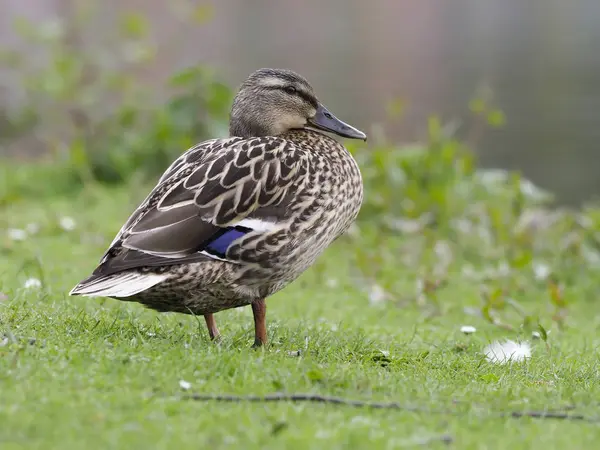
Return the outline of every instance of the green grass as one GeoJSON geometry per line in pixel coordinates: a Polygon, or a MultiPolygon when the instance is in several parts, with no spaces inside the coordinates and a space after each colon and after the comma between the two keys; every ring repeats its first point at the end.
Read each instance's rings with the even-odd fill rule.
{"type": "MultiPolygon", "coordinates": [[[[598,255],[590,240],[598,231],[598,216],[590,212],[587,226],[577,226],[580,213],[566,213],[549,226],[531,233],[511,234],[517,219],[502,218],[505,228],[482,221],[476,230],[454,231],[448,224],[426,227],[414,233],[391,232],[374,223],[361,222],[360,231],[337,241],[315,265],[293,285],[269,299],[267,319],[271,344],[264,350],[252,350],[253,326],[249,308],[219,313],[216,317],[224,339],[219,345],[209,342],[202,318],[152,312],[138,305],[107,299],[69,298],[66,292],[93,269],[104,249],[147,189],[88,189],[73,197],[42,196],[9,203],[0,211],[0,328],[0,350],[0,445],[1,449],[33,448],[153,448],[170,449],[239,447],[244,448],[447,448],[468,449],[508,448],[512,449],[593,448],[600,438],[598,424],[563,420],[499,417],[496,413],[531,410],[567,410],[599,419],[600,379],[598,348],[600,344],[599,269],[590,262],[598,255]],[[266,404],[195,402],[178,398],[188,392],[225,394],[314,393],[366,400],[394,401],[428,410],[419,412],[359,409],[340,405],[273,403],[266,404]],[[503,365],[488,363],[481,353],[490,341],[503,338],[531,341],[533,354],[528,362],[503,365]],[[546,263],[564,291],[553,296],[551,282],[536,279],[531,265],[546,263]],[[40,229],[23,241],[10,240],[6,230],[34,224],[40,229]],[[418,296],[417,280],[434,282],[445,279],[444,285],[418,296]],[[62,230],[59,220],[68,215],[78,223],[74,231],[62,230]],[[539,323],[549,333],[547,341],[531,339],[539,323]],[[23,288],[27,278],[41,279],[41,288],[23,288]],[[460,332],[461,325],[474,325],[478,332],[468,336],[460,332]],[[491,271],[504,261],[508,265],[504,273],[491,271]],[[192,384],[187,392],[179,386],[182,379],[192,384]],[[373,294],[374,284],[384,295],[373,294]]],[[[491,196],[482,203],[503,206],[491,196]]],[[[457,218],[468,217],[466,210],[455,210],[457,218]]]]}

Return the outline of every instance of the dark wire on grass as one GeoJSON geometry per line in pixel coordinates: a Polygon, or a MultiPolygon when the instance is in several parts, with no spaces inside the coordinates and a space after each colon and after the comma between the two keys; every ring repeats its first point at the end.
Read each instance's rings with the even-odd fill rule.
{"type": "MultiPolygon", "coordinates": [[[[396,402],[375,402],[349,399],[338,397],[309,394],[287,394],[278,393],[261,396],[253,395],[201,394],[187,394],[177,397],[183,400],[224,402],[229,403],[242,403],[297,402],[331,404],[349,406],[358,408],[399,410],[409,412],[418,412],[430,414],[449,414],[458,415],[462,412],[455,410],[435,410],[417,406],[407,405],[396,402]]],[[[556,411],[526,411],[491,411],[490,416],[497,417],[528,418],[579,421],[594,423],[600,422],[597,418],[588,417],[582,414],[556,411]]]]}

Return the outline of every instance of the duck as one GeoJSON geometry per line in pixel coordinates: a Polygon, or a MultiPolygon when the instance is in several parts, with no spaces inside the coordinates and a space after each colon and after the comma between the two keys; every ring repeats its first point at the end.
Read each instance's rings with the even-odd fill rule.
{"type": "Polygon", "coordinates": [[[333,136],[367,141],[366,134],[334,116],[317,97],[312,87],[304,77],[291,70],[266,68],[255,71],[241,85],[234,98],[230,112],[229,137],[212,139],[200,143],[187,150],[168,167],[152,190],[122,226],[91,275],[79,282],[69,293],[74,296],[103,297],[138,303],[159,312],[172,312],[203,316],[211,341],[221,337],[213,314],[228,309],[251,305],[254,321],[254,348],[267,345],[266,299],[290,284],[311,266],[330,244],[347,231],[357,217],[363,200],[363,185],[359,166],[349,151],[333,136]]]}

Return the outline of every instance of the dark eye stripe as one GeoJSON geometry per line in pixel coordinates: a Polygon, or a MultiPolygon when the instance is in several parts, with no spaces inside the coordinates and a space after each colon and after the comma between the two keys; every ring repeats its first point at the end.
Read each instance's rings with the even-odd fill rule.
{"type": "MultiPolygon", "coordinates": [[[[295,94],[291,94],[286,92],[287,93],[285,94],[298,96],[308,103],[316,109],[317,109],[318,105],[318,104],[315,98],[304,92],[296,88],[295,94]]],[[[280,90],[285,92],[285,87],[287,86],[265,86],[266,89],[279,90],[280,90]]]]}
{"type": "Polygon", "coordinates": [[[307,94],[304,92],[297,90],[295,94],[302,98],[304,100],[316,109],[317,109],[318,105],[316,100],[311,96],[307,94]]]}

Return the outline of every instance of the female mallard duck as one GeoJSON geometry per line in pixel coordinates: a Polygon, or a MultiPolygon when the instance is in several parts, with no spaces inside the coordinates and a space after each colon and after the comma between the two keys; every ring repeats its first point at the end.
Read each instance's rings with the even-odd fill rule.
{"type": "Polygon", "coordinates": [[[81,282],[71,291],[71,295],[102,296],[137,302],[161,312],[171,311],[204,316],[212,340],[220,335],[212,314],[226,309],[252,305],[255,325],[255,347],[267,343],[265,298],[285,287],[315,262],[317,258],[357,217],[363,198],[362,180],[357,164],[349,152],[337,141],[317,130],[328,131],[347,138],[366,139],[365,134],[336,118],[319,102],[310,85],[303,77],[289,70],[261,69],[252,74],[242,85],[234,100],[230,117],[230,138],[205,141],[188,150],[167,169],[156,186],[123,226],[92,275],[81,282]]]}

